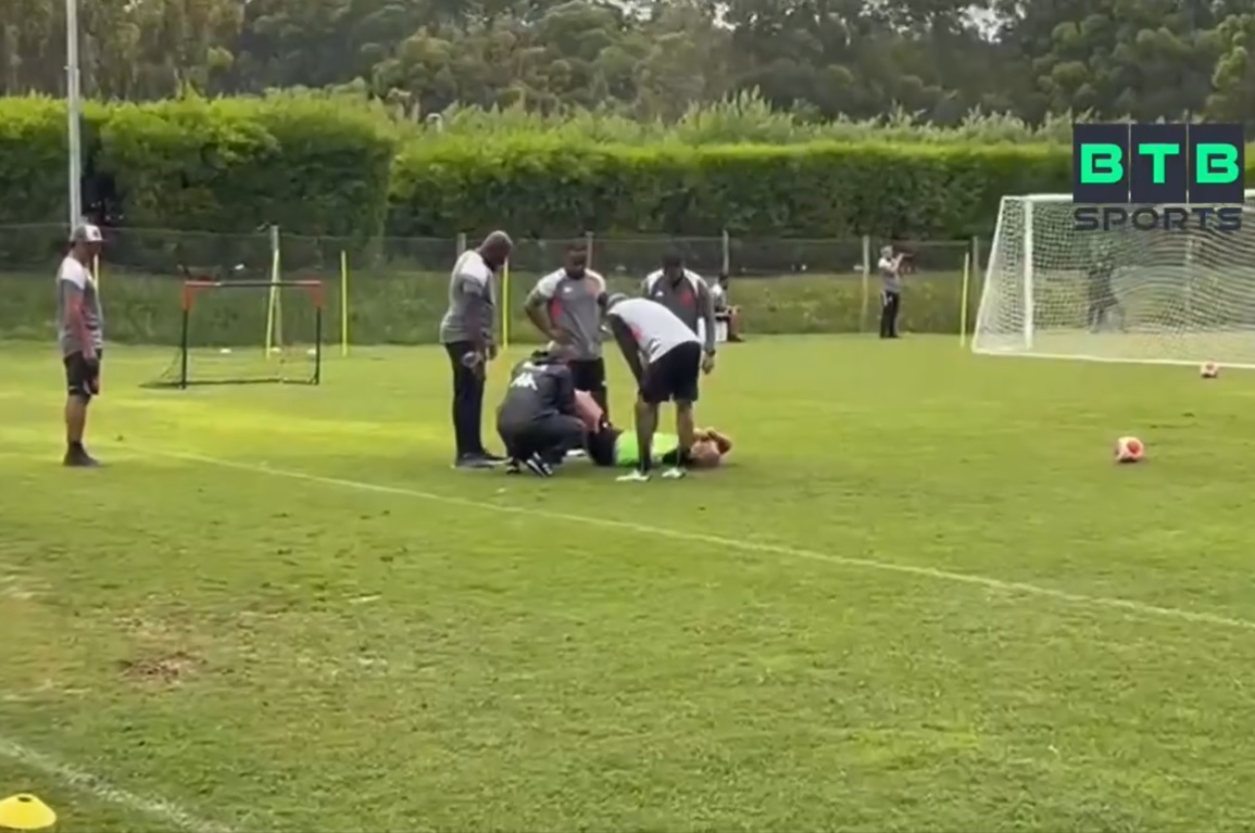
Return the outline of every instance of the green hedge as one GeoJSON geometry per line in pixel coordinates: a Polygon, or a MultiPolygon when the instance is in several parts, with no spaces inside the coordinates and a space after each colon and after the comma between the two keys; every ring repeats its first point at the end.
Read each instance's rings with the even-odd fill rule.
{"type": "MultiPolygon", "coordinates": [[[[490,134],[480,141],[466,135],[406,134],[381,114],[325,98],[280,96],[206,101],[194,98],[145,104],[92,105],[84,120],[86,171],[115,181],[125,226],[247,233],[264,224],[277,224],[289,233],[367,238],[379,236],[447,236],[504,226],[520,237],[558,237],[580,233],[714,236],[726,229],[734,235],[767,237],[958,239],[991,233],[1003,194],[1066,191],[1070,186],[1070,150],[1060,145],[817,141],[797,144],[688,145],[669,138],[653,144],[609,144],[550,133],[490,134]]],[[[65,214],[64,105],[45,98],[0,98],[0,222],[60,222],[65,214]]]]}
{"type": "MultiPolygon", "coordinates": [[[[263,224],[277,224],[289,231],[366,238],[380,233],[385,219],[392,162],[396,149],[396,134],[387,121],[325,100],[279,97],[270,99],[182,100],[143,104],[94,105],[85,112],[84,137],[85,171],[112,179],[120,197],[125,226],[190,229],[220,232],[248,232],[263,224]]],[[[0,222],[61,222],[66,214],[65,104],[41,98],[0,98],[0,188],[5,197],[0,208],[0,222]]]]}
{"type": "Polygon", "coordinates": [[[1070,155],[1064,147],[1003,145],[983,147],[817,143],[783,146],[685,146],[671,143],[645,147],[561,143],[540,136],[490,142],[410,142],[399,156],[393,175],[389,233],[400,236],[448,235],[460,230],[504,227],[524,236],[557,236],[577,232],[718,235],[724,228],[735,234],[786,237],[850,237],[865,234],[897,238],[962,238],[991,231],[1002,194],[1063,191],[1070,187],[1070,155]]]}

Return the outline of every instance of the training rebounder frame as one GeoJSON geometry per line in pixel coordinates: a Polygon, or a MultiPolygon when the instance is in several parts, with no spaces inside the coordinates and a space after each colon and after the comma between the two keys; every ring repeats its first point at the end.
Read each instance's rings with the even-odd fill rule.
{"type": "MultiPolygon", "coordinates": [[[[312,375],[305,379],[298,380],[278,377],[241,380],[216,380],[219,384],[244,381],[263,382],[279,382],[318,385],[321,379],[324,297],[323,283],[319,280],[270,281],[266,280],[224,281],[200,279],[184,281],[181,298],[181,326],[177,376],[167,384],[184,389],[193,384],[208,384],[214,382],[193,380],[189,373],[189,356],[193,347],[190,343],[192,311],[198,296],[209,291],[255,290],[264,289],[272,293],[284,289],[303,289],[311,299],[314,313],[313,364],[312,375]]],[[[274,315],[273,309],[267,315],[274,315]]]]}

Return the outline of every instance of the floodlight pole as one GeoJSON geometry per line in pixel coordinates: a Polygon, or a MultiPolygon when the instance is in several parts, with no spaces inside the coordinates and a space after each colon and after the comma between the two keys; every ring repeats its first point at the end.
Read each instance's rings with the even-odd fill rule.
{"type": "Polygon", "coordinates": [[[82,175],[80,115],[81,110],[78,29],[78,0],[66,0],[67,54],[67,103],[68,151],[69,223],[72,230],[83,218],[81,189],[82,175]]]}

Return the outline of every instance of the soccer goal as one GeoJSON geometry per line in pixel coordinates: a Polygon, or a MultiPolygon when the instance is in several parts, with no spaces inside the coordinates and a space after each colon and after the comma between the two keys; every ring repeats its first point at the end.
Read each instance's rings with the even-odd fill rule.
{"type": "Polygon", "coordinates": [[[324,294],[321,280],[271,281],[248,281],[189,280],[183,284],[181,296],[181,323],[179,347],[168,369],[150,386],[186,388],[191,385],[265,383],[319,384],[321,379],[324,294]]]}
{"type": "Polygon", "coordinates": [[[1255,367],[1255,190],[1247,190],[1242,211],[1244,223],[1240,231],[1219,231],[1214,220],[1201,231],[1193,219],[1187,224],[1193,228],[1141,230],[1129,224],[1104,230],[1075,230],[1071,195],[1003,196],[979,307],[972,349],[977,353],[1110,361],[1187,364],[1215,361],[1230,366],[1255,367]]]}

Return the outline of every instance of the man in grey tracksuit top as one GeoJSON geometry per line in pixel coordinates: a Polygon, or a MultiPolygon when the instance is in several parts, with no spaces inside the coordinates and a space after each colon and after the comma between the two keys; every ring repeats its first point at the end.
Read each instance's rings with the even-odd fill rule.
{"type": "Polygon", "coordinates": [[[714,299],[708,284],[701,276],[685,267],[682,257],[672,252],[663,257],[662,268],[647,276],[643,285],[643,295],[666,307],[690,328],[695,333],[699,332],[698,321],[702,323],[704,330],[701,334],[703,345],[702,371],[707,374],[713,370],[716,350],[716,333],[714,299]]]}
{"type": "Polygon", "coordinates": [[[440,342],[444,344],[452,365],[454,395],[452,407],[456,450],[455,465],[460,468],[481,468],[493,466],[503,460],[486,452],[481,439],[482,404],[487,363],[497,356],[494,328],[496,301],[495,276],[510,254],[513,242],[505,232],[497,231],[489,235],[479,248],[465,252],[459,257],[451,273],[448,308],[440,324],[440,342]]]}

